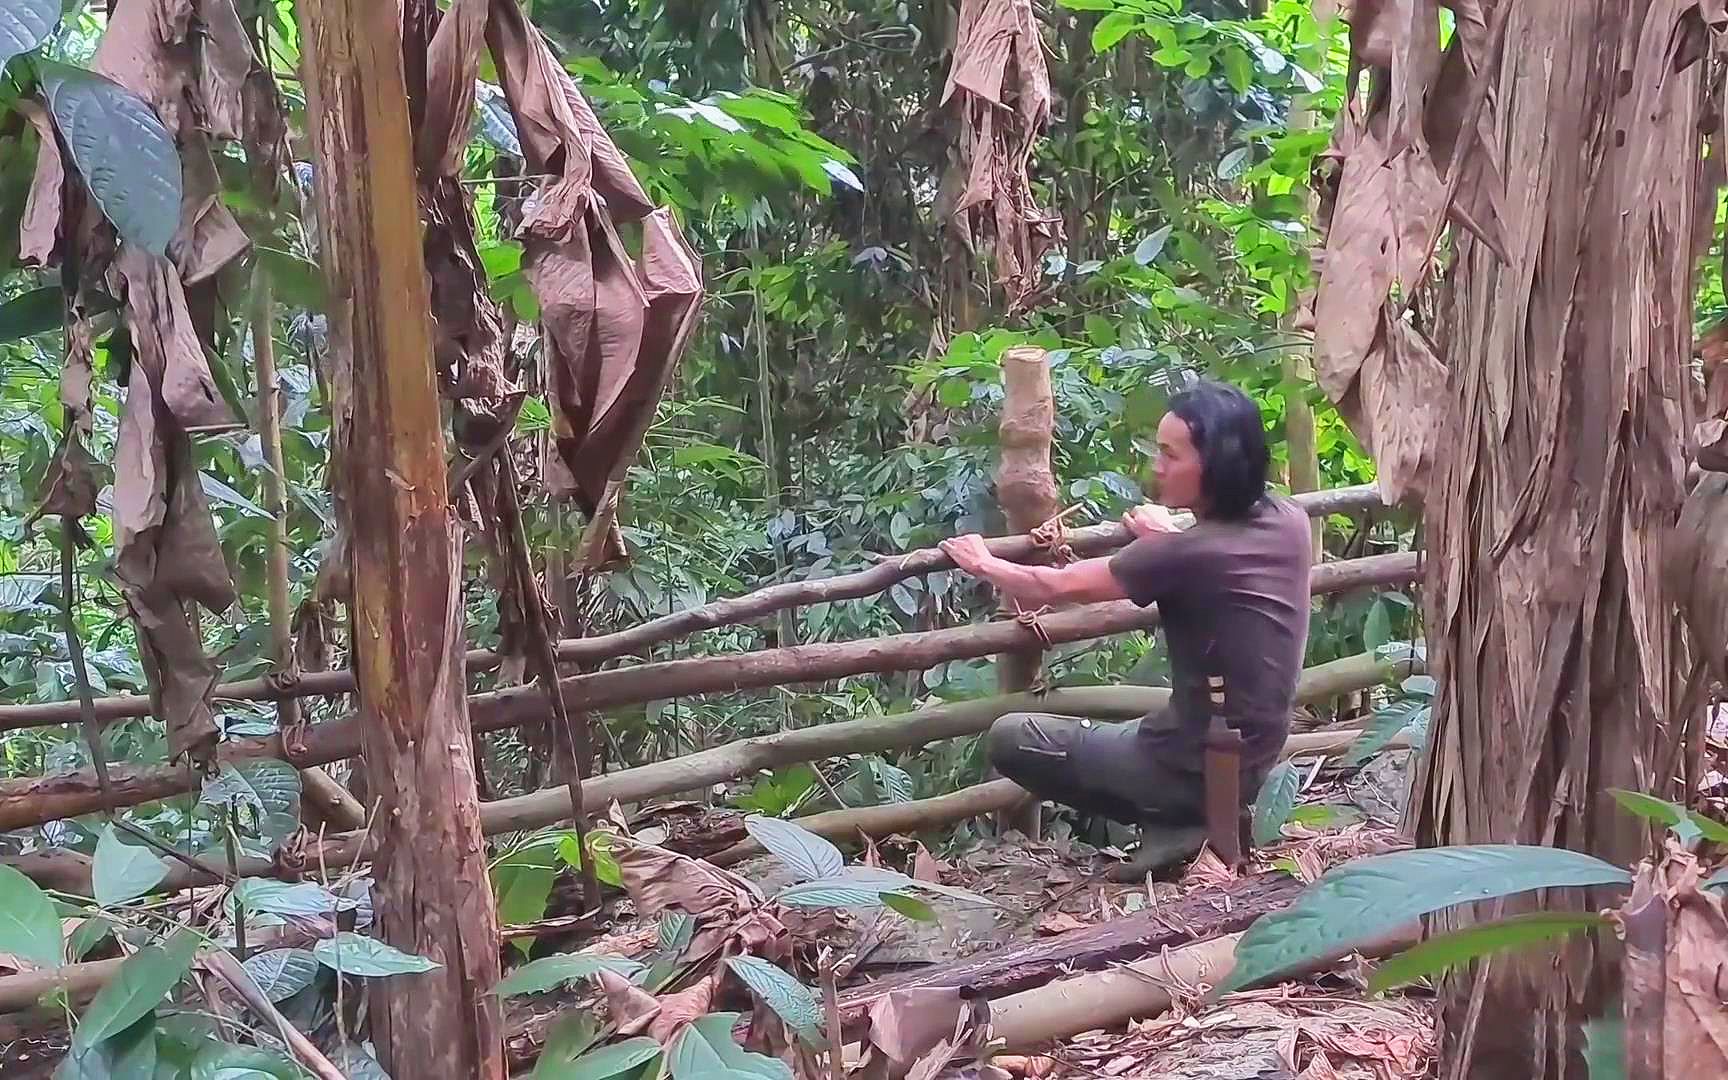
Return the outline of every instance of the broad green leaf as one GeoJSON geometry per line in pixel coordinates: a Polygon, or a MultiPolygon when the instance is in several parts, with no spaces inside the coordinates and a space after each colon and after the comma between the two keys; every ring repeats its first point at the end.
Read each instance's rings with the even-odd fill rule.
{"type": "Polygon", "coordinates": [[[703,1037],[731,1072],[724,1075],[730,1080],[793,1080],[792,1070],[784,1061],[747,1051],[734,1040],[732,1032],[739,1018],[738,1013],[712,1013],[692,1021],[690,1027],[703,1037]]]}
{"type": "Polygon", "coordinates": [[[66,943],[67,959],[74,963],[82,961],[89,952],[111,935],[119,928],[119,924],[105,914],[97,913],[85,919],[72,933],[66,943]]]}
{"type": "Polygon", "coordinates": [[[753,956],[742,955],[729,958],[727,962],[733,973],[795,1032],[812,1045],[819,1045],[823,1026],[823,1011],[813,992],[790,974],[772,963],[753,956]]]}
{"type": "Polygon", "coordinates": [[[333,970],[349,975],[375,977],[421,973],[441,966],[426,958],[406,953],[375,939],[350,932],[340,932],[334,938],[318,941],[313,948],[314,957],[333,970]]]}
{"type": "MultiPolygon", "coordinates": [[[[655,1040],[643,1036],[596,1048],[571,1061],[558,1062],[550,1069],[545,1067],[545,1055],[533,1074],[534,1080],[611,1080],[616,1077],[638,1075],[637,1071],[660,1056],[661,1048],[655,1040]]],[[[714,1061],[720,1060],[716,1053],[714,1061]]]]}
{"type": "Polygon", "coordinates": [[[779,902],[798,907],[827,908],[850,908],[865,909],[882,907],[882,893],[891,890],[842,878],[835,877],[803,882],[788,887],[774,898],[779,902]]]}
{"type": "Polygon", "coordinates": [[[1611,789],[1610,793],[1620,805],[1631,813],[1677,830],[1688,823],[1700,834],[1714,842],[1728,844],[1728,826],[1676,804],[1641,793],[1620,789],[1611,789]]]}
{"type": "Polygon", "coordinates": [[[686,1026],[673,1043],[668,1054],[668,1065],[672,1080],[735,1080],[735,1075],[701,1031],[692,1026],[686,1026]]]}
{"type": "Polygon", "coordinates": [[[1251,163],[1251,148],[1245,146],[1236,148],[1225,155],[1219,162],[1216,171],[1220,180],[1232,180],[1241,175],[1251,163]]]}
{"type": "Polygon", "coordinates": [[[158,1018],[152,1010],[116,1034],[91,1046],[71,1046],[54,1074],[55,1080],[153,1080],[158,1070],[158,1018]]]}
{"type": "Polygon", "coordinates": [[[1393,930],[1422,915],[1470,901],[1488,900],[1536,889],[1629,884],[1628,872],[1591,856],[1560,849],[1518,845],[1482,845],[1399,852],[1353,861],[1326,874],[1288,909],[1262,917],[1247,930],[1236,948],[1236,967],[1220,989],[1226,992],[1267,980],[1305,962],[1319,960],[1351,945],[1393,930]]]}
{"type": "Polygon", "coordinates": [[[10,953],[45,968],[61,966],[63,955],[61,924],[52,901],[34,882],[13,867],[0,864],[0,952],[10,953]]]}
{"type": "Polygon", "coordinates": [[[11,614],[27,613],[37,608],[43,595],[56,580],[55,576],[47,574],[33,574],[11,573],[0,577],[0,613],[11,614]]]}
{"type": "MultiPolygon", "coordinates": [[[[57,286],[47,286],[23,293],[0,304],[0,345],[21,340],[51,331],[59,332],[64,322],[64,303],[62,290],[57,286]]],[[[92,315],[113,310],[119,305],[112,298],[104,294],[95,294],[88,306],[92,315]]],[[[6,0],[0,0],[1,13],[6,0]]],[[[0,26],[5,21],[0,14],[0,26]]]]}
{"type": "Polygon", "coordinates": [[[97,903],[104,907],[114,907],[146,894],[167,876],[169,869],[167,862],[144,847],[127,844],[120,839],[114,826],[110,824],[104,828],[96,848],[92,870],[93,889],[97,903]]]}
{"type": "Polygon", "coordinates": [[[662,952],[675,955],[682,953],[692,940],[696,927],[696,919],[684,911],[669,910],[663,914],[658,925],[658,944],[662,952]]]}
{"type": "Polygon", "coordinates": [[[1137,245],[1134,255],[1135,261],[1142,266],[1147,266],[1157,260],[1173,231],[1173,225],[1165,225],[1147,236],[1137,245]]]}
{"type": "Polygon", "coordinates": [[[1393,703],[1374,712],[1368,726],[1351,746],[1342,763],[1347,768],[1354,768],[1369,760],[1409,726],[1429,706],[1422,701],[1411,699],[1393,703]]]}
{"type": "Polygon", "coordinates": [[[246,516],[261,519],[267,519],[273,516],[261,506],[246,497],[225,482],[208,473],[200,472],[199,478],[202,491],[213,501],[238,509],[246,516]]]}
{"type": "Polygon", "coordinates": [[[1092,47],[1096,53],[1108,52],[1141,25],[1140,15],[1129,11],[1113,10],[1100,19],[1092,31],[1092,47]]]}
{"type": "Polygon", "coordinates": [[[1263,846],[1277,841],[1281,836],[1281,829],[1290,816],[1300,790],[1301,774],[1292,762],[1278,763],[1267,775],[1254,802],[1252,830],[1254,844],[1263,846]]]}
{"type": "Polygon", "coordinates": [[[744,820],[747,832],[802,882],[835,876],[844,869],[844,858],[838,849],[830,842],[789,821],[752,814],[744,820]]]}
{"type": "Polygon", "coordinates": [[[1492,953],[1537,945],[1584,930],[1606,925],[1606,920],[1598,914],[1555,912],[1523,915],[1435,936],[1388,959],[1377,967],[1369,982],[1369,992],[1377,994],[1442,972],[1492,953]]]}
{"type": "Polygon", "coordinates": [[[319,268],[313,263],[290,252],[264,245],[255,245],[254,250],[260,263],[268,268],[275,295],[286,305],[316,311],[323,311],[326,307],[325,283],[319,268]]]}
{"type": "Polygon", "coordinates": [[[337,896],[315,882],[288,883],[264,878],[246,878],[236,884],[230,896],[230,909],[239,908],[252,915],[268,914],[290,917],[307,917],[333,914],[340,905],[337,896]]]}
{"type": "Polygon", "coordinates": [[[248,957],[243,966],[271,1002],[276,1003],[283,1001],[311,985],[320,970],[318,960],[309,949],[287,948],[258,953],[248,957]]]}
{"type": "Polygon", "coordinates": [[[273,844],[285,838],[298,828],[301,796],[298,771],[285,762],[269,759],[245,761],[239,768],[228,762],[222,762],[218,774],[204,783],[199,802],[206,805],[224,805],[235,802],[257,815],[256,830],[266,843],[273,844]]]}
{"type": "Polygon", "coordinates": [[[1602,1018],[1584,1023],[1585,1045],[1584,1053],[1589,1080],[1625,1080],[1627,1073],[1624,1036],[1625,1028],[1619,1009],[1615,1008],[1602,1018]]]}
{"type": "Polygon", "coordinates": [[[880,893],[881,904],[909,919],[929,924],[939,923],[939,919],[933,908],[926,902],[916,897],[896,892],[880,893]]]}
{"type": "Polygon", "coordinates": [[[188,929],[180,929],[162,943],[145,947],[124,961],[113,979],[101,989],[86,1011],[72,1038],[73,1047],[88,1048],[127,1028],[155,1009],[186,975],[202,942],[198,935],[188,929]]]}
{"type": "Polygon", "coordinates": [[[869,767],[876,782],[883,792],[888,802],[895,803],[903,803],[912,801],[915,795],[915,786],[911,775],[904,770],[880,758],[870,757],[869,767]]]}
{"type": "Polygon", "coordinates": [[[548,991],[571,981],[595,975],[604,970],[630,978],[644,970],[643,966],[635,961],[622,958],[579,953],[571,953],[544,957],[517,968],[498,983],[497,992],[502,998],[548,991]]]}
{"type": "MultiPolygon", "coordinates": [[[[1363,640],[1367,648],[1371,650],[1377,649],[1389,643],[1392,634],[1389,608],[1383,600],[1377,599],[1369,608],[1363,631],[1363,640]]],[[[1246,156],[1246,149],[1235,151],[1246,156]]],[[[1223,167],[1222,163],[1219,169],[1222,175],[1223,167]]]]}
{"type": "Polygon", "coordinates": [[[32,51],[48,38],[60,21],[62,10],[62,0],[0,0],[0,73],[15,56],[32,51]]]}
{"type": "Polygon", "coordinates": [[[93,198],[123,239],[161,257],[179,227],[182,196],[181,162],[172,137],[146,102],[113,81],[92,72],[55,63],[39,63],[40,75],[54,121],[93,198]]]}
{"type": "Polygon", "coordinates": [[[562,1014],[552,1025],[547,1035],[544,1049],[531,1076],[541,1079],[567,1077],[572,1064],[595,1044],[600,1036],[600,1030],[594,1013],[590,1010],[573,1010],[562,1014]]]}
{"type": "MultiPolygon", "coordinates": [[[[512,853],[492,868],[491,875],[500,923],[504,925],[522,925],[534,922],[544,917],[552,888],[556,878],[559,856],[557,846],[532,845],[512,853]]],[[[515,943],[525,957],[532,946],[532,940],[519,940],[515,943]]],[[[581,856],[572,837],[571,845],[578,860],[581,856]]]]}
{"type": "Polygon", "coordinates": [[[302,1074],[298,1066],[292,1061],[275,1052],[256,1047],[219,1043],[206,1047],[194,1061],[190,1070],[189,1080],[299,1080],[302,1074]]]}

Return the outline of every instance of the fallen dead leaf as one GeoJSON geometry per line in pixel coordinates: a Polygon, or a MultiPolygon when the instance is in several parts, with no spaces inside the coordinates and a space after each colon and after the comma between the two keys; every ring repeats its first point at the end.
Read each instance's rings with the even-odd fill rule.
{"type": "Polygon", "coordinates": [[[1090,924],[1066,912],[1057,911],[1048,913],[1039,920],[1036,926],[1037,932],[1042,935],[1052,936],[1076,930],[1089,928],[1090,924]]]}

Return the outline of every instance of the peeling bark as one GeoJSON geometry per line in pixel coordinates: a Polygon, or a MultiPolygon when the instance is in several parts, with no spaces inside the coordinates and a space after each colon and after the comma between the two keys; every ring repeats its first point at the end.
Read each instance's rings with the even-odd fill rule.
{"type": "Polygon", "coordinates": [[[457,1076],[504,1080],[501,1006],[491,991],[498,977],[497,926],[477,808],[462,664],[461,534],[448,500],[443,427],[433,369],[428,280],[422,262],[398,8],[356,0],[308,0],[299,7],[319,200],[320,248],[330,286],[333,359],[352,395],[333,423],[344,463],[356,674],[371,795],[378,801],[375,906],[384,941],[441,965],[431,972],[376,981],[372,987],[372,1029],[383,1063],[394,1076],[457,1076]]]}
{"type": "MultiPolygon", "coordinates": [[[[1413,825],[1422,844],[1527,843],[1589,852],[1617,865],[1633,864],[1646,848],[1645,829],[1599,793],[1614,786],[1674,798],[1677,748],[1698,710],[1685,705],[1685,676],[1691,661],[1659,557],[1684,495],[1682,452],[1689,408],[1694,244],[1704,73],[1698,4],[1677,0],[1631,5],[1602,0],[1500,1],[1486,19],[1504,23],[1505,55],[1491,56],[1482,20],[1460,18],[1458,40],[1485,85],[1440,74],[1429,99],[1431,126],[1440,112],[1469,116],[1467,101],[1483,100],[1484,172],[1496,164],[1506,178],[1499,229],[1459,231],[1441,303],[1447,374],[1438,401],[1442,427],[1425,509],[1430,548],[1425,620],[1440,686],[1413,825]]],[[[1446,987],[1442,1076],[1549,1080],[1579,1075],[1582,1021],[1600,1014],[1618,984],[1618,966],[1594,939],[1583,938],[1551,950],[1494,959],[1446,987]]],[[[1457,207],[1482,206],[1497,187],[1465,175],[1457,207]]]]}

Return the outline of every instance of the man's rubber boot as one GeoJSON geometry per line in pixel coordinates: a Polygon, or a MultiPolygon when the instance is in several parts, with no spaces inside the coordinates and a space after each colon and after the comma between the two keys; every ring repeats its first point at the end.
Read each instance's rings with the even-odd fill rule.
{"type": "Polygon", "coordinates": [[[1112,882],[1126,884],[1141,883],[1148,876],[1195,857],[1208,839],[1205,825],[1178,826],[1146,824],[1140,828],[1140,844],[1130,861],[1111,867],[1108,877],[1112,882]]]}

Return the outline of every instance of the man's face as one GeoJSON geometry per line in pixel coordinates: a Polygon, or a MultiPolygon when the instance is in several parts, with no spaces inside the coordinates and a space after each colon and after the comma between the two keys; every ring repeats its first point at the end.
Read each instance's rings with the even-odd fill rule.
{"type": "Polygon", "coordinates": [[[1202,495],[1202,462],[1185,421],[1173,413],[1167,413],[1160,422],[1157,434],[1158,453],[1154,465],[1159,501],[1167,507],[1196,510],[1202,495]]]}

